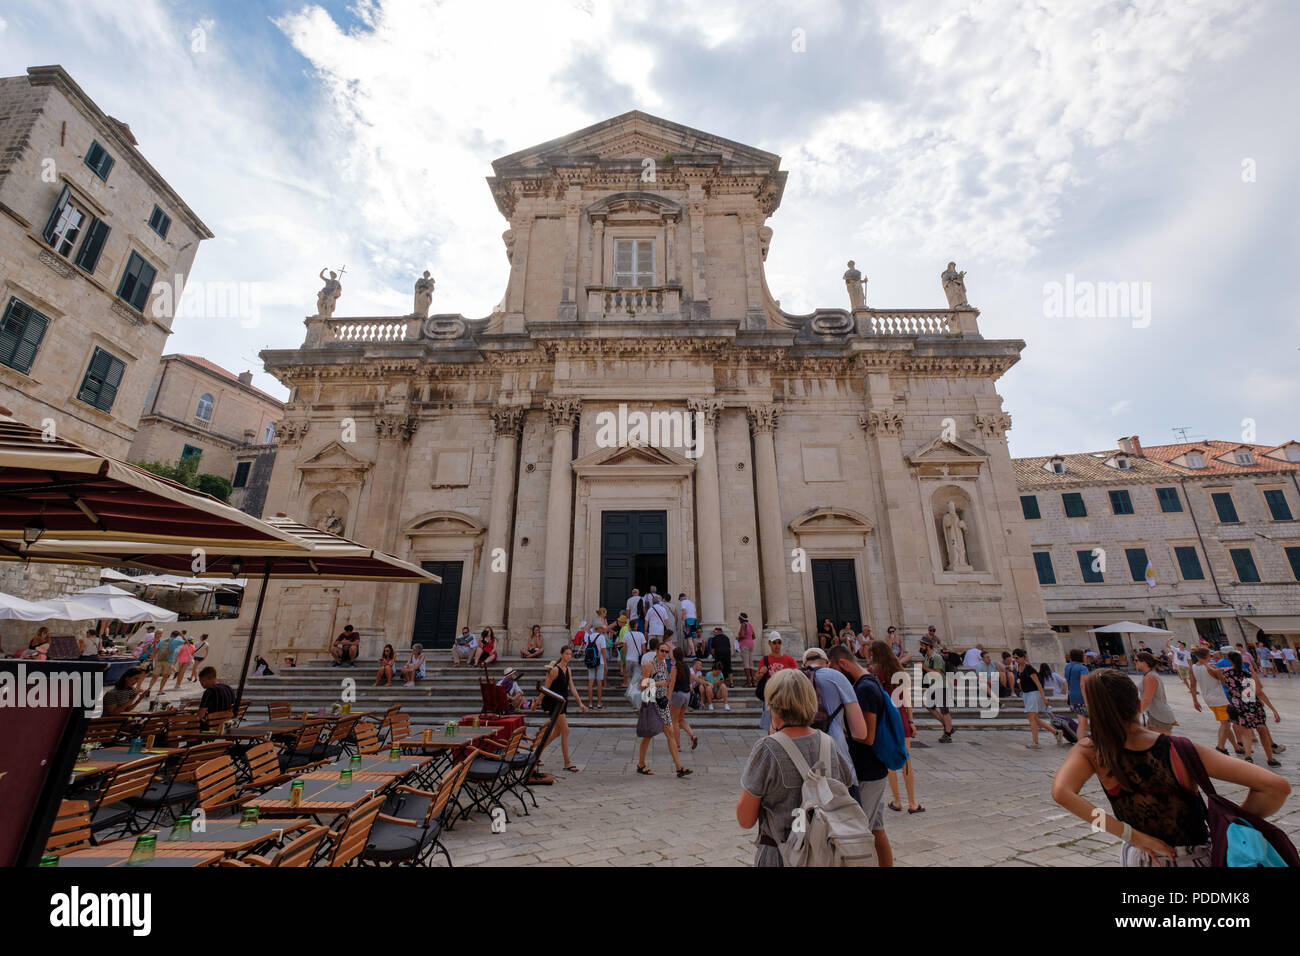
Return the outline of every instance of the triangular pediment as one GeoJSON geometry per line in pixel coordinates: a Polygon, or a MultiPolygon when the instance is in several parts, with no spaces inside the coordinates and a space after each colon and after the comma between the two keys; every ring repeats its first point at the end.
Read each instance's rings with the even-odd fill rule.
{"type": "Polygon", "coordinates": [[[771,153],[638,111],[630,111],[559,138],[518,151],[494,161],[494,169],[550,165],[562,157],[594,157],[601,160],[658,158],[669,156],[684,158],[691,154],[719,159],[725,163],[779,167],[779,157],[771,153]]]}
{"type": "Polygon", "coordinates": [[[985,450],[960,438],[946,440],[939,437],[918,448],[906,456],[908,463],[914,466],[925,464],[960,464],[964,463],[975,464],[989,459],[985,450]]]}
{"type": "Polygon", "coordinates": [[[643,469],[647,467],[673,469],[693,469],[694,465],[692,460],[673,450],[649,445],[627,445],[600,449],[574,461],[572,465],[575,470],[632,468],[643,469]]]}
{"type": "Polygon", "coordinates": [[[351,452],[340,441],[334,440],[325,445],[312,457],[298,464],[298,469],[308,471],[330,469],[339,469],[351,471],[368,471],[373,463],[361,458],[351,452]]]}

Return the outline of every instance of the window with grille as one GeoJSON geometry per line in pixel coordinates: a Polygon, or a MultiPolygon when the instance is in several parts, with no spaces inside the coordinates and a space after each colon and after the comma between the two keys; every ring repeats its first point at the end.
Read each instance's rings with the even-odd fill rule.
{"type": "Polygon", "coordinates": [[[614,241],[614,285],[622,287],[648,287],[657,285],[656,275],[655,244],[654,239],[619,239],[614,241]]]}

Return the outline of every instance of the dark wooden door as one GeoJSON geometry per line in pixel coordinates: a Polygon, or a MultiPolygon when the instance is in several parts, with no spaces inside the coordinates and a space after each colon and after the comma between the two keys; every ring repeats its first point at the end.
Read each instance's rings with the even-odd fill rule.
{"type": "Polygon", "coordinates": [[[819,629],[823,620],[829,617],[834,623],[837,632],[847,620],[860,631],[863,621],[860,608],[854,559],[813,559],[812,569],[817,625],[819,629]]]}
{"type": "Polygon", "coordinates": [[[434,648],[449,649],[459,629],[458,624],[459,605],[463,568],[463,562],[422,562],[420,567],[442,577],[442,584],[420,584],[415,619],[411,642],[421,644],[426,651],[434,648]]]}
{"type": "MultiPolygon", "coordinates": [[[[651,585],[657,586],[660,594],[667,594],[667,572],[666,511],[607,511],[602,513],[600,603],[610,611],[611,620],[624,606],[634,587],[646,593],[651,585]]],[[[581,617],[590,617],[596,609],[583,609],[581,617]]]]}

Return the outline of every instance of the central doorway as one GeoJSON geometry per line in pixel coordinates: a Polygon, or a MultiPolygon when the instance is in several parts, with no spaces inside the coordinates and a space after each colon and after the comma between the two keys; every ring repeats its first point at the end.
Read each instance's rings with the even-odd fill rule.
{"type": "Polygon", "coordinates": [[[813,559],[812,564],[812,578],[816,612],[816,622],[819,630],[824,619],[830,618],[837,631],[848,621],[859,630],[863,622],[860,609],[856,571],[853,559],[813,559]]]}
{"type": "Polygon", "coordinates": [[[459,629],[458,619],[463,567],[463,562],[426,562],[421,563],[422,569],[433,573],[442,578],[441,583],[424,583],[419,586],[417,606],[411,639],[411,643],[419,643],[425,651],[450,648],[459,629]]]}
{"type": "MultiPolygon", "coordinates": [[[[667,511],[603,511],[601,518],[601,550],[600,605],[607,608],[611,621],[623,609],[634,588],[646,594],[651,586],[656,586],[660,595],[668,595],[667,511]]],[[[582,617],[590,617],[596,609],[583,609],[582,617]]]]}

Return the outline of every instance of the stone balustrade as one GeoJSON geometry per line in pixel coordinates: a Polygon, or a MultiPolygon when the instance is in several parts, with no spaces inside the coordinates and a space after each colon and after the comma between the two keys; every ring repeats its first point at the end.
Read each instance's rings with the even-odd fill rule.
{"type": "Polygon", "coordinates": [[[306,319],[307,333],[305,348],[336,343],[355,344],[380,343],[394,343],[404,341],[408,338],[409,319],[404,317],[325,318],[314,316],[306,319]]]}
{"type": "Polygon", "coordinates": [[[681,290],[675,286],[651,287],[610,287],[588,286],[587,317],[603,317],[614,318],[626,316],[665,315],[676,315],[680,312],[681,290]]]}
{"type": "Polygon", "coordinates": [[[860,315],[865,314],[869,322],[869,334],[885,336],[901,336],[978,334],[974,311],[928,310],[897,309],[891,310],[878,310],[872,309],[854,313],[860,315]]]}

